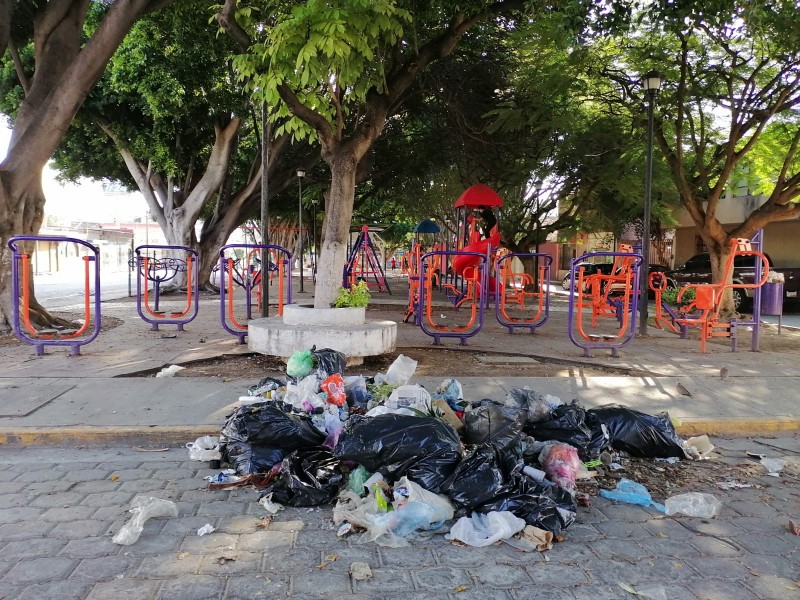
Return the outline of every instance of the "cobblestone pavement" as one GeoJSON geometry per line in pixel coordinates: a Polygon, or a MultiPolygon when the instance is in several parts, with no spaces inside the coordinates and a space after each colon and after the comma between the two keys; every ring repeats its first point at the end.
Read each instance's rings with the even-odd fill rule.
{"type": "MultiPolygon", "coordinates": [[[[187,462],[184,449],[160,453],[137,452],[128,448],[84,449],[33,448],[0,450],[0,596],[3,600],[124,599],[188,600],[277,598],[330,599],[481,599],[504,600],[633,598],[619,584],[662,591],[669,600],[702,598],[739,600],[800,598],[800,537],[788,532],[788,518],[800,519],[800,487],[797,479],[800,438],[772,440],[772,446],[758,451],[788,458],[794,476],[753,478],[762,489],[710,490],[724,505],[720,518],[709,520],[664,517],[654,511],[595,499],[591,508],[580,508],[577,522],[566,531],[566,540],[546,553],[521,553],[504,544],[479,549],[448,544],[441,534],[399,550],[337,539],[329,507],[281,511],[266,530],[255,525],[265,513],[252,490],[207,492],[202,477],[211,473],[203,463],[187,462]],[[149,520],[140,539],[131,546],[115,546],[110,538],[126,522],[129,503],[138,492],[177,501],[179,517],[149,520]],[[372,569],[373,579],[353,582],[348,572],[354,561],[366,562],[372,569]],[[196,530],[209,522],[217,530],[200,538],[196,530]]],[[[724,461],[742,462],[754,443],[748,440],[715,440],[724,461]]]]}

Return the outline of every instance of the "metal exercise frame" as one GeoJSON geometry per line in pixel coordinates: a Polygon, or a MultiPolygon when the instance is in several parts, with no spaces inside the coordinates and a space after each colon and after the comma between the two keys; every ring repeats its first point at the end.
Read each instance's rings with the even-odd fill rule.
{"type": "MultiPolygon", "coordinates": [[[[233,335],[237,336],[239,344],[243,344],[248,332],[247,323],[239,323],[234,313],[234,284],[240,285],[245,289],[246,305],[246,320],[252,320],[253,290],[258,288],[263,270],[248,263],[250,256],[263,250],[267,251],[268,257],[275,253],[278,277],[278,316],[283,315],[283,304],[292,304],[292,287],[291,270],[287,267],[291,265],[292,253],[282,246],[267,244],[230,244],[222,247],[219,252],[220,258],[220,317],[223,328],[233,335]],[[248,251],[246,263],[240,275],[242,281],[241,285],[235,280],[234,259],[225,256],[226,251],[232,249],[242,249],[248,251]],[[286,294],[286,299],[284,303],[284,290],[286,294]]],[[[257,290],[258,302],[262,300],[257,290]]],[[[268,265],[268,274],[273,270],[268,265]]]]}
{"type": "MultiPolygon", "coordinates": [[[[590,357],[593,349],[610,349],[613,357],[619,357],[618,350],[632,341],[636,331],[637,303],[631,301],[639,287],[639,272],[643,258],[640,254],[628,252],[589,252],[571,260],[570,275],[571,286],[568,314],[568,335],[573,344],[583,349],[583,357],[590,357]],[[630,267],[629,272],[618,279],[617,283],[621,283],[624,278],[625,289],[619,298],[609,298],[605,290],[590,290],[594,298],[590,304],[583,304],[588,295],[584,292],[584,283],[587,279],[590,286],[602,285],[602,280],[595,274],[584,279],[582,266],[576,273],[576,265],[595,257],[613,257],[616,265],[618,260],[632,259],[633,263],[630,267]],[[585,333],[583,329],[583,306],[589,306],[592,310],[592,322],[594,326],[598,316],[608,316],[610,312],[619,322],[619,331],[613,335],[594,335],[585,333]],[[601,307],[595,306],[599,297],[608,305],[601,307]],[[579,337],[575,335],[577,329],[579,337]]],[[[614,279],[613,275],[606,282],[607,286],[612,284],[614,279]]]]}
{"type": "Polygon", "coordinates": [[[190,322],[197,316],[199,307],[199,288],[198,284],[199,266],[199,253],[195,250],[184,246],[164,245],[143,245],[135,248],[137,277],[137,311],[142,320],[150,324],[153,331],[157,331],[160,324],[175,324],[179,331],[184,331],[184,325],[190,322]],[[187,280],[186,307],[181,311],[167,314],[159,309],[161,284],[175,278],[179,272],[186,272],[187,280]],[[148,250],[159,251],[179,251],[187,253],[185,259],[170,257],[151,257],[146,254],[148,250]],[[152,281],[154,297],[152,309],[150,303],[148,281],[152,281]]]}
{"type": "Polygon", "coordinates": [[[549,318],[549,310],[550,304],[549,295],[543,288],[545,282],[550,282],[550,272],[553,259],[551,255],[546,253],[506,253],[495,260],[494,270],[496,279],[495,284],[495,315],[499,323],[508,329],[508,334],[513,334],[516,328],[528,328],[531,333],[535,333],[536,329],[544,325],[549,318]],[[539,258],[543,259],[544,264],[538,266],[538,292],[525,292],[525,286],[534,283],[531,277],[524,273],[520,274],[511,271],[511,262],[515,258],[535,258],[538,264],[539,258]],[[514,318],[507,315],[506,305],[510,303],[518,304],[520,310],[525,310],[525,298],[537,298],[537,312],[530,318],[514,318]],[[507,285],[509,278],[514,287],[510,289],[507,285]],[[520,277],[519,288],[516,282],[516,277],[520,277]]]}
{"type": "Polygon", "coordinates": [[[8,239],[8,246],[12,252],[12,261],[13,326],[15,333],[20,340],[33,345],[37,355],[44,355],[44,346],[69,346],[71,356],[80,355],[80,347],[93,341],[100,332],[101,322],[101,305],[99,248],[83,240],[68,237],[52,236],[16,236],[8,239]],[[30,274],[30,255],[20,252],[18,244],[25,241],[37,242],[41,241],[74,243],[88,248],[93,255],[82,257],[84,262],[84,323],[78,330],[59,329],[55,328],[37,330],[30,321],[30,274]],[[94,315],[91,309],[91,266],[94,262],[94,315]],[[93,322],[93,328],[87,337],[79,338],[88,332],[90,322],[93,322]],[[20,268],[22,277],[22,285],[20,290],[20,268]],[[28,333],[23,331],[21,319],[28,333]],[[20,292],[22,294],[20,307],[20,292]]]}
{"type": "Polygon", "coordinates": [[[455,251],[435,251],[424,254],[420,260],[420,275],[421,279],[419,294],[419,324],[423,332],[434,339],[434,345],[441,345],[441,338],[458,338],[460,346],[467,345],[467,339],[474,336],[481,330],[484,320],[484,308],[487,291],[488,279],[488,274],[491,252],[491,247],[486,253],[455,251]],[[469,322],[463,327],[449,327],[435,323],[432,317],[433,272],[426,263],[446,256],[477,256],[480,264],[474,266],[470,276],[465,276],[466,288],[459,300],[455,303],[457,308],[463,308],[468,301],[471,314],[469,322]]]}

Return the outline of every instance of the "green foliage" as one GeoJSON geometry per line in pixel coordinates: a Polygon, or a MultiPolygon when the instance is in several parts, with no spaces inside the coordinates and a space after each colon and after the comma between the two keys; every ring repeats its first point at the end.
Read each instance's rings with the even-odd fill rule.
{"type": "Polygon", "coordinates": [[[371,295],[368,289],[366,282],[361,281],[348,288],[339,288],[338,295],[333,305],[334,308],[357,307],[366,307],[371,299],[371,295]]]}
{"type": "MultiPolygon", "coordinates": [[[[305,123],[290,115],[277,90],[282,83],[288,85],[306,107],[322,115],[333,125],[336,120],[335,104],[340,101],[345,118],[361,102],[365,100],[370,89],[374,88],[381,92],[384,84],[383,57],[390,52],[411,20],[410,13],[391,0],[310,0],[291,7],[282,2],[267,2],[264,11],[271,16],[265,23],[249,20],[251,34],[255,41],[248,53],[236,56],[232,63],[239,79],[257,100],[277,108],[272,118],[285,120],[276,129],[276,135],[289,131],[297,140],[315,135],[305,123]]],[[[238,13],[247,25],[246,15],[241,12],[249,8],[244,6],[238,13]]]]}
{"type": "MultiPolygon", "coordinates": [[[[682,288],[668,288],[662,291],[661,296],[662,300],[673,306],[677,306],[678,304],[677,298],[682,288]]],[[[690,304],[696,298],[696,290],[692,286],[691,288],[685,289],[681,298],[681,304],[686,305],[690,304]]]]}

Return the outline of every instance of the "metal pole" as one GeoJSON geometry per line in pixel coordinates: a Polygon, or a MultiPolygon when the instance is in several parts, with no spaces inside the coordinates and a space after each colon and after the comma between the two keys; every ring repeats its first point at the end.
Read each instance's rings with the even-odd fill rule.
{"type": "Polygon", "coordinates": [[[304,251],[302,217],[302,177],[298,176],[299,194],[298,204],[299,224],[299,252],[300,274],[300,292],[304,293],[303,268],[303,257],[304,251]]]}
{"type": "MultiPolygon", "coordinates": [[[[261,157],[261,216],[260,225],[262,246],[269,243],[269,229],[268,178],[269,156],[269,142],[271,126],[268,122],[265,102],[262,99],[261,110],[262,140],[261,157]]],[[[260,282],[262,303],[261,304],[260,317],[265,318],[269,316],[269,289],[268,285],[269,275],[269,252],[263,247],[261,253],[261,278],[260,282]]]]}
{"type": "MultiPolygon", "coordinates": [[[[313,202],[313,222],[312,255],[312,272],[314,277],[316,276],[317,268],[317,262],[318,258],[317,254],[316,221],[316,197],[313,202]]],[[[316,281],[314,278],[314,284],[316,281]]]]}
{"type": "Polygon", "coordinates": [[[646,92],[649,98],[648,107],[647,151],[645,179],[643,225],[642,242],[642,258],[639,297],[639,310],[640,314],[639,333],[642,337],[648,334],[648,293],[650,241],[651,201],[653,147],[655,90],[646,92]]]}

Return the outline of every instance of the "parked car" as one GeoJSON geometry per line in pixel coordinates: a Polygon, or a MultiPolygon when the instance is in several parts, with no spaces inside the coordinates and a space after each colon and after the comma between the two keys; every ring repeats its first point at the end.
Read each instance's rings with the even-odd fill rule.
{"type": "MultiPolygon", "coordinates": [[[[693,256],[683,264],[666,274],[676,287],[682,287],[689,284],[707,284],[712,283],[711,259],[709,253],[702,253],[693,256]]],[[[800,287],[800,268],[774,267],[771,258],[764,253],[770,264],[770,270],[783,273],[785,281],[784,286],[784,299],[791,298],[797,298],[800,287]]],[[[733,283],[753,283],[754,277],[755,257],[751,255],[734,256],[733,283]]],[[[753,289],[739,289],[733,288],[733,297],[734,305],[737,310],[752,301],[753,289]]]]}

